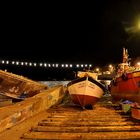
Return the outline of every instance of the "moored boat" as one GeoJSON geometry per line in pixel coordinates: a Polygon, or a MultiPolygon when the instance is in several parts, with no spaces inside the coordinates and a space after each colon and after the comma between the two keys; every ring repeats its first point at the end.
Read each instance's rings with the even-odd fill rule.
{"type": "Polygon", "coordinates": [[[111,90],[110,92],[112,96],[114,101],[127,100],[131,100],[129,101],[140,103],[140,69],[133,66],[130,66],[128,62],[128,52],[124,47],[123,49],[123,63],[122,63],[118,65],[118,70],[116,75],[112,81],[110,87],[111,87],[110,90],[111,90]]]}
{"type": "Polygon", "coordinates": [[[96,103],[102,96],[105,90],[105,86],[98,81],[97,80],[97,76],[94,72],[93,74],[87,72],[83,73],[85,72],[80,72],[81,74],[78,73],[78,78],[68,83],[67,88],[68,86],[68,91],[72,98],[72,101],[76,104],[82,107],[83,108],[91,107],[96,104],[96,103]]]}
{"type": "Polygon", "coordinates": [[[135,104],[134,102],[131,106],[131,116],[136,119],[139,120],[140,120],[140,105],[139,104],[135,102],[135,104]]]}

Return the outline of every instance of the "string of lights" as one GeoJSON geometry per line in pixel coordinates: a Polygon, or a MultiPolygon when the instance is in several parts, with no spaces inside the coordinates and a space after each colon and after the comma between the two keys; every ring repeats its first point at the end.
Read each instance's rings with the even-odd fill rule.
{"type": "Polygon", "coordinates": [[[92,66],[92,64],[73,64],[59,63],[53,63],[39,62],[40,63],[34,62],[16,61],[4,60],[0,60],[0,65],[10,65],[21,66],[38,67],[51,68],[55,67],[53,68],[61,68],[59,67],[64,68],[75,68],[73,67],[78,68],[91,68],[92,66]]]}

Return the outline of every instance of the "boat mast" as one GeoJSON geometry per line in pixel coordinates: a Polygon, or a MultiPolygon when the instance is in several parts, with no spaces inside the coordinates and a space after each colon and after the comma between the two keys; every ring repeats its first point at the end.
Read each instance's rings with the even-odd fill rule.
{"type": "Polygon", "coordinates": [[[123,49],[123,63],[128,63],[128,50],[124,48],[123,49]]]}

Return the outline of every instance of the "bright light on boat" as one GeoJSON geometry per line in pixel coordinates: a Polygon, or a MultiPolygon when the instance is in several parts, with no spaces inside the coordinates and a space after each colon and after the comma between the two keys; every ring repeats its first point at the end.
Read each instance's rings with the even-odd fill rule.
{"type": "Polygon", "coordinates": [[[114,67],[110,64],[109,67],[110,68],[114,67]]]}
{"type": "Polygon", "coordinates": [[[137,62],[137,65],[140,66],[140,62],[137,62]]]}

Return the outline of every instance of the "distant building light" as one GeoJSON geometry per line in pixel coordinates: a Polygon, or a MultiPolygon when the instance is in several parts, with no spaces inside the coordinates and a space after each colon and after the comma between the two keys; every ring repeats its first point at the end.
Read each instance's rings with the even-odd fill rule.
{"type": "Polygon", "coordinates": [[[6,61],[6,64],[9,64],[9,61],[6,61]]]}
{"type": "Polygon", "coordinates": [[[16,61],[16,65],[19,65],[19,63],[20,62],[16,61]]]}
{"type": "Polygon", "coordinates": [[[64,67],[64,64],[62,64],[61,67],[64,67]]]}
{"type": "Polygon", "coordinates": [[[85,64],[85,67],[88,67],[88,64],[85,64]]]}
{"type": "Polygon", "coordinates": [[[2,64],[6,63],[4,62],[6,61],[2,60],[2,64]]]}
{"type": "Polygon", "coordinates": [[[24,65],[24,62],[21,62],[21,65],[24,65]]]}
{"type": "Polygon", "coordinates": [[[37,66],[37,64],[35,63],[32,64],[35,66],[37,66]]]}
{"type": "Polygon", "coordinates": [[[92,64],[89,64],[89,67],[92,67],[92,64]]]}
{"type": "Polygon", "coordinates": [[[48,64],[44,63],[44,67],[47,67],[47,65],[48,64]]]}
{"type": "Polygon", "coordinates": [[[96,68],[96,72],[99,72],[99,68],[96,68]]]}
{"type": "Polygon", "coordinates": [[[29,66],[32,66],[32,63],[30,61],[29,66]]]}
{"type": "Polygon", "coordinates": [[[25,62],[26,67],[28,64],[28,62],[25,62]]]}
{"type": "Polygon", "coordinates": [[[77,64],[76,67],[79,67],[79,64],[77,64]]]}
{"type": "Polygon", "coordinates": [[[12,61],[13,66],[15,63],[15,61],[12,61]]]}
{"type": "Polygon", "coordinates": [[[70,68],[68,67],[72,68],[74,66],[78,68],[81,67],[81,68],[86,67],[92,67],[92,64],[64,64],[66,63],[61,64],[55,63],[57,64],[53,63],[55,64],[41,63],[37,64],[37,63],[28,62],[20,61],[22,62],[18,61],[12,61],[4,60],[0,60],[0,63],[5,64],[9,64],[9,63],[13,65],[19,65],[19,64],[23,66],[23,65],[30,66],[35,66],[39,65],[40,67],[44,66],[42,67],[48,67],[46,66],[51,67],[59,67],[60,66],[64,68],[65,67],[66,68],[70,68]]]}
{"type": "Polygon", "coordinates": [[[43,66],[42,62],[41,64],[40,62],[39,66],[43,66]]]}
{"type": "Polygon", "coordinates": [[[56,67],[60,66],[58,65],[60,64],[56,64],[56,67]]]}
{"type": "Polygon", "coordinates": [[[68,64],[65,64],[65,67],[68,67],[68,64]]]}

